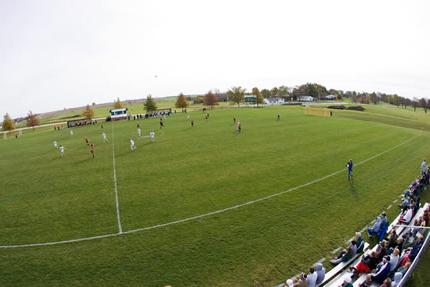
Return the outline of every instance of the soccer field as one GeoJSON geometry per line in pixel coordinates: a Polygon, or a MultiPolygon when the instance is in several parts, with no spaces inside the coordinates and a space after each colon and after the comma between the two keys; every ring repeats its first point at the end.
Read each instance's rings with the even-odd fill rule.
{"type": "Polygon", "coordinates": [[[332,118],[305,116],[301,107],[270,107],[258,109],[247,108],[210,111],[210,118],[206,120],[201,112],[188,113],[196,124],[192,128],[185,112],[165,119],[165,128],[160,130],[157,119],[139,120],[144,136],[155,130],[155,142],[151,143],[147,137],[138,138],[136,128],[138,121],[123,121],[75,129],[72,137],[68,129],[29,131],[17,139],[0,140],[0,213],[0,286],[30,285],[171,286],[270,286],[307,268],[321,258],[326,257],[392,203],[417,174],[421,160],[430,156],[428,127],[423,117],[409,118],[412,112],[372,108],[370,113],[337,111],[332,118]],[[346,178],[345,163],[351,158],[356,164],[352,185],[346,178]],[[62,159],[52,144],[55,139],[66,148],[62,159]],[[85,138],[96,145],[95,160],[91,157],[85,138]],[[239,119],[242,124],[242,133],[236,134],[233,118],[239,119]],[[136,138],[137,151],[131,152],[129,143],[130,135],[136,138]],[[103,143],[102,131],[107,132],[109,143],[103,143]],[[19,245],[45,243],[40,246],[19,245]]]}

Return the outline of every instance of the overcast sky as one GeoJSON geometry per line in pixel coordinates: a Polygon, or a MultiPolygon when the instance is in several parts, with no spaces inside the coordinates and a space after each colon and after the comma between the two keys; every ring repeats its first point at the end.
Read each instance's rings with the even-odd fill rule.
{"type": "Polygon", "coordinates": [[[106,102],[118,97],[125,99],[141,98],[150,93],[155,97],[176,95],[180,93],[203,93],[216,88],[224,90],[237,84],[250,89],[254,86],[269,88],[282,85],[292,86],[308,82],[318,82],[330,88],[363,91],[377,91],[395,93],[408,97],[430,97],[430,16],[430,1],[370,1],[322,0],[272,1],[195,0],[168,1],[48,0],[0,0],[0,114],[8,112],[14,117],[24,115],[30,110],[36,113],[88,104],[106,102]]]}

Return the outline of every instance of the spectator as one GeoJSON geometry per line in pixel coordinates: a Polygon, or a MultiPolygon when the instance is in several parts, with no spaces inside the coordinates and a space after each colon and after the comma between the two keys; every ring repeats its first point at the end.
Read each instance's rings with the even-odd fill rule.
{"type": "Polygon", "coordinates": [[[364,256],[363,257],[361,261],[354,267],[351,268],[355,275],[359,275],[361,273],[368,273],[372,270],[376,268],[377,262],[378,264],[377,253],[374,251],[371,252],[371,253],[364,256]]]}
{"type": "Polygon", "coordinates": [[[405,211],[407,212],[403,212],[400,218],[399,223],[404,224],[409,224],[413,216],[414,207],[410,207],[405,211]]]}
{"type": "Polygon", "coordinates": [[[326,271],[322,264],[323,263],[316,263],[315,268],[317,275],[317,279],[316,284],[318,285],[322,283],[325,277],[325,273],[326,271]]]}
{"type": "Polygon", "coordinates": [[[366,277],[366,280],[358,286],[361,287],[371,287],[373,283],[372,282],[372,277],[369,273],[366,277]]]}
{"type": "Polygon", "coordinates": [[[395,228],[393,228],[390,232],[388,236],[387,235],[387,239],[389,243],[389,247],[391,248],[395,248],[397,244],[397,242],[398,236],[395,228]]]}
{"type": "Polygon", "coordinates": [[[379,216],[378,216],[374,224],[371,228],[368,228],[368,231],[369,235],[378,235],[380,231],[388,225],[388,222],[385,211],[379,216]]]}
{"type": "Polygon", "coordinates": [[[409,262],[408,260],[404,265],[398,268],[397,273],[401,273],[402,275],[403,277],[404,275],[407,271],[409,268],[411,264],[410,260],[409,262]]]}
{"type": "Polygon", "coordinates": [[[390,287],[392,286],[391,281],[391,279],[390,278],[386,278],[383,283],[383,284],[379,286],[381,287],[390,287]]]}
{"type": "Polygon", "coordinates": [[[423,177],[426,173],[427,169],[427,165],[426,160],[423,160],[421,164],[421,174],[423,177]]]}
{"type": "Polygon", "coordinates": [[[292,279],[288,279],[288,281],[287,279],[284,285],[284,287],[294,287],[294,283],[292,279]]]}
{"type": "Polygon", "coordinates": [[[362,237],[361,232],[356,232],[355,234],[355,238],[357,249],[357,253],[359,253],[363,252],[364,246],[365,243],[363,238],[362,237]]]}
{"type": "Polygon", "coordinates": [[[404,275],[400,272],[396,272],[394,275],[393,280],[391,286],[393,287],[397,287],[401,280],[403,276],[404,275]]]}
{"type": "Polygon", "coordinates": [[[389,259],[390,265],[390,270],[391,272],[394,271],[397,266],[399,262],[399,256],[400,252],[399,249],[396,248],[390,256],[390,261],[389,259]]]}
{"type": "Polygon", "coordinates": [[[387,256],[385,257],[384,257],[382,262],[377,266],[376,272],[372,273],[371,274],[373,283],[374,282],[378,282],[376,283],[382,284],[383,282],[388,276],[391,269],[391,267],[389,261],[389,257],[387,256]]]}
{"type": "Polygon", "coordinates": [[[419,232],[417,235],[417,237],[418,237],[409,254],[409,256],[408,256],[410,261],[413,261],[417,255],[419,251],[423,245],[424,238],[423,237],[419,232]]]}
{"type": "Polygon", "coordinates": [[[352,282],[352,281],[351,277],[347,275],[348,276],[345,276],[344,280],[341,286],[342,287],[353,287],[352,282]]]}
{"type": "Polygon", "coordinates": [[[309,273],[307,275],[307,287],[316,287],[316,283],[318,275],[314,268],[310,268],[309,271],[309,273]]]}
{"type": "Polygon", "coordinates": [[[352,240],[349,245],[347,249],[342,251],[339,255],[331,260],[329,261],[334,265],[336,265],[340,263],[341,262],[346,262],[353,258],[356,255],[357,251],[356,241],[354,240],[352,240]]]}

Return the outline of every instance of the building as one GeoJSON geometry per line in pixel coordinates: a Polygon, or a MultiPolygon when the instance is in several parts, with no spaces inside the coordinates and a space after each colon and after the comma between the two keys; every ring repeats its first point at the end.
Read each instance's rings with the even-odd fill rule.
{"type": "Polygon", "coordinates": [[[314,100],[315,99],[311,96],[301,96],[297,97],[297,100],[300,102],[313,102],[314,100]]]}
{"type": "Polygon", "coordinates": [[[280,97],[269,97],[264,99],[264,103],[268,105],[280,105],[285,103],[285,99],[280,97]]]}
{"type": "Polygon", "coordinates": [[[246,95],[245,94],[244,99],[245,104],[249,104],[254,105],[257,103],[257,97],[254,95],[246,95]]]}

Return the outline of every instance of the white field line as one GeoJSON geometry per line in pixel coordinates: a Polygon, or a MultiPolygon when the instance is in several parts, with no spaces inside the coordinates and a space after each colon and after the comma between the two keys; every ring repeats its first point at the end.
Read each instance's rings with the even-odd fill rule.
{"type": "MultiPolygon", "coordinates": [[[[164,227],[186,222],[208,217],[219,214],[263,201],[288,193],[302,188],[322,181],[338,174],[345,171],[345,169],[341,169],[332,173],[322,177],[283,191],[257,199],[246,202],[222,209],[198,215],[177,220],[161,224],[125,231],[121,228],[119,233],[114,233],[91,237],[74,239],[69,240],[27,244],[9,245],[0,245],[0,249],[13,248],[30,247],[54,245],[84,241],[93,240],[102,238],[111,237],[145,231],[164,227]]],[[[419,136],[415,136],[382,152],[368,158],[356,164],[358,166],[378,157],[390,152],[407,143],[418,137],[419,136]]],[[[118,198],[118,194],[115,187],[115,191],[117,202],[117,216],[119,227],[121,227],[120,222],[118,198]]],[[[116,188],[116,182],[114,179],[115,186],[116,188]]],[[[112,131],[112,137],[113,135],[113,129],[112,131]]],[[[114,170],[115,179],[115,168],[114,170]]]]}
{"type": "Polygon", "coordinates": [[[112,150],[113,170],[113,175],[114,187],[114,191],[116,203],[116,215],[117,219],[118,229],[119,234],[121,234],[123,233],[120,215],[119,200],[117,185],[116,167],[115,152],[115,146],[114,141],[115,143],[114,134],[114,123],[112,123],[112,150]]]}

